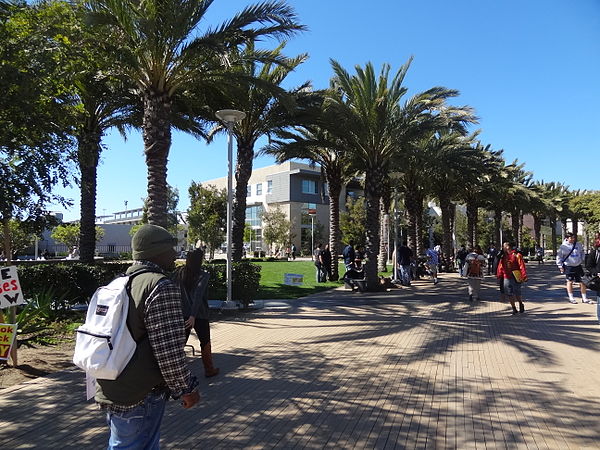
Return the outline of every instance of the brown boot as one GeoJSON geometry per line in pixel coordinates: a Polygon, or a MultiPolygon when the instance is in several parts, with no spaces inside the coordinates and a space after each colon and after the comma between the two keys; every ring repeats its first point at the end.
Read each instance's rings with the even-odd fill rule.
{"type": "Polygon", "coordinates": [[[215,368],[213,365],[211,346],[210,342],[201,347],[201,356],[205,371],[205,377],[211,377],[216,376],[219,372],[219,368],[215,368]]]}

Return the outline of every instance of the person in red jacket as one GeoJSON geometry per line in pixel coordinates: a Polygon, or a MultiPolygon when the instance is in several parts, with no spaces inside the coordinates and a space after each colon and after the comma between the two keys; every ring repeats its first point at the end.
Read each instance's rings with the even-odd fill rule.
{"type": "Polygon", "coordinates": [[[527,274],[525,264],[522,255],[516,251],[510,243],[506,242],[503,245],[503,252],[497,268],[497,278],[503,280],[505,294],[507,295],[512,307],[512,314],[523,313],[525,309],[521,293],[521,284],[527,280],[527,274]],[[515,301],[519,301],[519,310],[516,309],[515,301]]]}

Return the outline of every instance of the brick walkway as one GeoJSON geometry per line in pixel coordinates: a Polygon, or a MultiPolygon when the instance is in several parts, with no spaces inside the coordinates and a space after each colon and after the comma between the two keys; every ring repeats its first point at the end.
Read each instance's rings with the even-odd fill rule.
{"type": "MultiPolygon", "coordinates": [[[[412,287],[381,294],[360,294],[337,290],[296,301],[268,303],[265,309],[220,320],[212,325],[214,357],[223,374],[201,382],[202,404],[190,411],[183,410],[177,402],[169,402],[162,430],[162,447],[177,449],[200,448],[429,448],[534,449],[600,448],[600,332],[593,305],[567,303],[562,281],[553,266],[530,266],[530,281],[525,289],[527,313],[512,317],[507,304],[498,303],[493,278],[485,278],[482,303],[466,303],[466,285],[454,275],[444,274],[435,288],[429,281],[417,281],[412,287]]],[[[3,448],[104,448],[108,433],[99,411],[83,401],[84,389],[80,371],[68,371],[0,391],[0,440],[3,448]]],[[[200,374],[201,364],[195,358],[193,368],[200,374]]]]}

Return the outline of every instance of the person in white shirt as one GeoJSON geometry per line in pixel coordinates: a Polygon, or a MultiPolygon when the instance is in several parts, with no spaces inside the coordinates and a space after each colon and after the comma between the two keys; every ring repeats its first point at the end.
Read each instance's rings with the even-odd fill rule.
{"type": "Polygon", "coordinates": [[[561,273],[565,274],[566,280],[566,287],[570,302],[576,305],[577,301],[574,299],[573,290],[573,282],[579,283],[583,303],[593,303],[587,299],[586,291],[586,287],[581,278],[584,274],[582,265],[584,262],[585,256],[582,245],[576,241],[576,237],[572,232],[567,232],[565,241],[558,250],[556,259],[556,263],[561,273]]]}

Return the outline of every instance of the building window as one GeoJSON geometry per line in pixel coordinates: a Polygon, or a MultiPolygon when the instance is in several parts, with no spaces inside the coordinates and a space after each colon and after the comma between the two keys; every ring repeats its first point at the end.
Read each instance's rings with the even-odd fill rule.
{"type": "Polygon", "coordinates": [[[303,181],[302,179],[302,193],[307,194],[316,194],[318,193],[317,189],[317,185],[316,181],[312,180],[308,180],[304,179],[303,181]]]}
{"type": "Polygon", "coordinates": [[[253,227],[260,227],[261,225],[262,205],[258,205],[254,206],[250,206],[246,208],[246,218],[245,222],[249,225],[253,227]]]}
{"type": "Polygon", "coordinates": [[[250,197],[252,195],[251,192],[251,186],[249,183],[247,186],[247,197],[250,197]]]}
{"type": "Polygon", "coordinates": [[[256,186],[256,195],[262,195],[262,183],[258,183],[256,186]]]}
{"type": "Polygon", "coordinates": [[[268,180],[267,183],[267,194],[272,194],[272,182],[273,184],[272,180],[268,180]]]}
{"type": "Polygon", "coordinates": [[[311,217],[309,214],[309,210],[316,210],[317,206],[315,203],[304,203],[302,204],[301,213],[301,225],[311,225],[311,217]]]}

